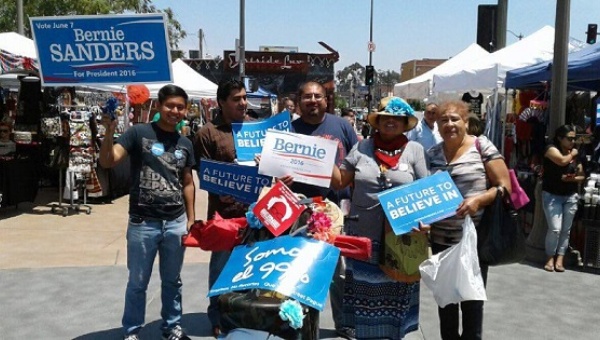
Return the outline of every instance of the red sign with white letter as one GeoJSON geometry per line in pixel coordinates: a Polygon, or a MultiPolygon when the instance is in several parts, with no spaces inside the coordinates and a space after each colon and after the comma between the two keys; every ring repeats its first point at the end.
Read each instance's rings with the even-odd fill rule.
{"type": "Polygon", "coordinates": [[[290,228],[300,215],[304,211],[306,207],[298,203],[298,199],[292,191],[280,181],[270,189],[268,193],[259,200],[253,210],[253,212],[262,223],[273,235],[278,236],[290,228]]]}

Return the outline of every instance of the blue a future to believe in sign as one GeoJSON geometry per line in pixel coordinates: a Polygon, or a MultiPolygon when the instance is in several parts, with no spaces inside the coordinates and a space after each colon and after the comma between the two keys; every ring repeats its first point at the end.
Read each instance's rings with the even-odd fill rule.
{"type": "Polygon", "coordinates": [[[413,227],[418,227],[419,220],[425,224],[429,224],[454,215],[459,205],[464,199],[455,185],[448,172],[444,171],[410,183],[405,185],[393,188],[377,194],[382,206],[382,207],[391,226],[396,234],[399,235],[410,232],[413,227]]]}
{"type": "Polygon", "coordinates": [[[273,129],[281,131],[290,131],[290,114],[287,110],[265,120],[256,122],[232,123],[232,127],[237,159],[239,162],[253,161],[256,155],[261,153],[263,148],[265,138],[268,129],[273,129]]]}
{"type": "Polygon", "coordinates": [[[202,189],[215,194],[232,196],[241,202],[249,204],[256,202],[263,187],[272,185],[272,177],[258,174],[258,167],[254,166],[245,166],[229,163],[219,162],[206,159],[200,161],[199,173],[198,173],[200,185],[202,189]]]}
{"type": "Polygon", "coordinates": [[[37,50],[43,86],[67,86],[104,83],[109,84],[157,83],[172,82],[171,62],[166,25],[165,14],[74,16],[52,17],[31,17],[31,27],[37,50]]]}
{"type": "Polygon", "coordinates": [[[338,248],[327,243],[303,237],[281,236],[274,239],[256,243],[251,246],[242,245],[235,248],[219,277],[208,293],[208,297],[219,295],[230,292],[258,288],[278,292],[316,309],[323,310],[331,281],[340,253],[338,248]]]}

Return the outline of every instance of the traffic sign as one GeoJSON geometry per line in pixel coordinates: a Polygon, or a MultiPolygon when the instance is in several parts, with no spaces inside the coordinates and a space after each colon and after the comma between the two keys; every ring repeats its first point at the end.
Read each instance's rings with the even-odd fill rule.
{"type": "Polygon", "coordinates": [[[374,52],[376,48],[376,46],[374,42],[370,41],[368,43],[368,51],[370,52],[374,52]]]}

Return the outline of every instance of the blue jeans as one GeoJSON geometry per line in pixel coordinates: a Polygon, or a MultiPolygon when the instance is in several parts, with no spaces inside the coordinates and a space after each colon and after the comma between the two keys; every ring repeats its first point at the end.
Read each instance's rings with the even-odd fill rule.
{"type": "Polygon", "coordinates": [[[545,250],[548,257],[556,255],[564,255],[568,246],[570,231],[575,214],[577,210],[578,194],[576,193],[567,196],[557,195],[542,191],[542,198],[545,216],[548,224],[548,228],[545,240],[545,250]]]}
{"type": "Polygon", "coordinates": [[[167,331],[180,324],[182,313],[182,283],[180,275],[184,256],[184,248],[181,244],[181,236],[187,233],[187,216],[184,214],[172,221],[160,220],[145,220],[138,217],[130,216],[127,232],[127,264],[129,275],[126,291],[124,312],[122,320],[122,324],[126,334],[138,333],[144,324],[146,305],[146,291],[152,272],[154,260],[158,251],[159,257],[159,268],[161,280],[161,300],[162,304],[161,315],[163,321],[161,329],[167,331]]]}

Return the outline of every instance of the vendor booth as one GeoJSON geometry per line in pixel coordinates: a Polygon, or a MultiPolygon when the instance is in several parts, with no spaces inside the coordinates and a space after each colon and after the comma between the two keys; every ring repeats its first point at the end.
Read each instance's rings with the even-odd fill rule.
{"type": "Polygon", "coordinates": [[[273,114],[277,112],[277,96],[261,87],[259,87],[257,91],[247,93],[248,103],[248,110],[254,111],[255,115],[253,118],[261,119],[270,117],[273,114]]]}
{"type": "MultiPolygon", "coordinates": [[[[215,98],[218,86],[201,75],[196,71],[190,67],[181,59],[177,59],[172,63],[173,81],[172,83],[184,89],[190,98],[194,99],[209,98],[215,98]]],[[[92,89],[113,92],[125,93],[127,89],[125,85],[109,85],[99,84],[92,86],[87,86],[87,88],[92,89]]],[[[154,84],[147,84],[146,86],[150,93],[150,98],[157,98],[159,89],[170,83],[158,83],[154,84]]]]}
{"type": "Polygon", "coordinates": [[[462,51],[442,64],[427,72],[414,78],[401,83],[395,84],[393,90],[394,96],[396,96],[407,99],[417,99],[421,100],[430,96],[432,89],[432,81],[435,74],[445,74],[464,69],[476,61],[489,55],[489,53],[477,44],[473,43],[462,51]]]}
{"type": "MultiPolygon", "coordinates": [[[[600,166],[598,148],[598,103],[597,96],[592,99],[589,91],[598,91],[600,87],[600,46],[591,46],[585,49],[568,54],[567,77],[567,88],[569,93],[565,110],[566,117],[565,122],[579,125],[577,147],[587,178],[580,193],[580,199],[576,216],[571,227],[570,242],[571,247],[579,251],[581,257],[580,261],[584,268],[600,269],[600,203],[597,199],[600,166]]],[[[505,85],[506,89],[514,89],[517,97],[523,101],[531,93],[529,104],[515,111],[515,118],[517,125],[517,134],[524,134],[518,130],[525,131],[535,127],[539,124],[536,118],[536,106],[540,106],[548,102],[547,98],[552,78],[552,62],[548,61],[507,72],[505,85]]],[[[536,212],[533,217],[534,225],[542,235],[547,230],[544,215],[539,213],[536,204],[536,212]]],[[[527,156],[522,149],[527,150],[524,146],[533,143],[531,139],[520,137],[517,143],[520,158],[527,156]]],[[[542,179],[540,178],[536,187],[536,196],[540,196],[542,179]]],[[[553,131],[548,131],[546,135],[552,135],[553,131]]]]}
{"type": "MultiPolygon", "coordinates": [[[[461,70],[444,73],[435,74],[433,78],[433,93],[446,92],[463,93],[463,101],[465,97],[472,98],[477,98],[479,94],[486,100],[484,119],[486,123],[485,133],[495,145],[501,149],[504,142],[504,130],[503,121],[507,98],[498,92],[504,83],[507,71],[545,61],[551,60],[553,56],[555,29],[549,26],[545,26],[536,32],[502,49],[490,54],[484,58],[461,70]]],[[[574,39],[569,40],[569,51],[576,51],[583,47],[582,43],[574,39]]]]}
{"type": "Polygon", "coordinates": [[[39,108],[38,104],[41,100],[41,94],[39,90],[39,78],[30,76],[37,74],[37,67],[35,46],[32,40],[13,32],[0,33],[0,121],[2,125],[0,129],[4,131],[0,136],[0,144],[5,145],[12,144],[13,148],[5,150],[0,156],[0,193],[2,197],[2,205],[17,205],[22,202],[33,201],[37,194],[39,174],[38,149],[37,143],[26,143],[36,137],[39,124],[39,108]]]}

